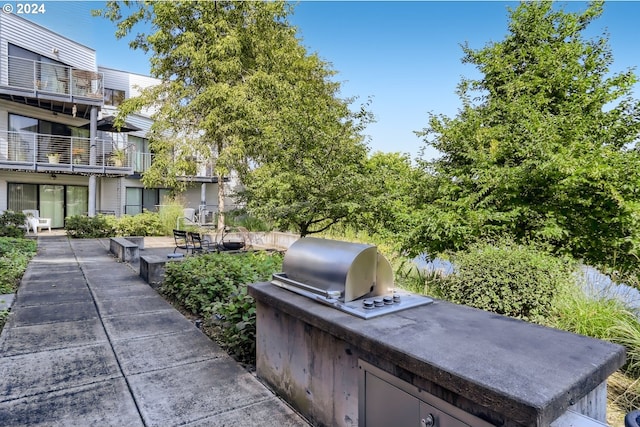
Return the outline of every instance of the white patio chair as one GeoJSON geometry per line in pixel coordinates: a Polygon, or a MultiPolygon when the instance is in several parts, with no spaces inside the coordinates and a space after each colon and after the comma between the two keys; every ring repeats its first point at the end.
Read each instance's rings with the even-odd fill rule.
{"type": "Polygon", "coordinates": [[[25,225],[27,232],[27,234],[31,228],[35,235],[43,228],[47,228],[50,233],[51,231],[51,218],[40,218],[38,210],[23,210],[23,212],[26,216],[25,225]]]}

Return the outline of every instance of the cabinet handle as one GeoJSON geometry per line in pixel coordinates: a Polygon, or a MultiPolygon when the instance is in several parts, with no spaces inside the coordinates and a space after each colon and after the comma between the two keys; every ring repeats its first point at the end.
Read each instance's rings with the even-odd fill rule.
{"type": "Polygon", "coordinates": [[[420,426],[421,427],[436,427],[435,419],[434,418],[432,414],[427,414],[429,415],[425,418],[421,419],[420,426]]]}

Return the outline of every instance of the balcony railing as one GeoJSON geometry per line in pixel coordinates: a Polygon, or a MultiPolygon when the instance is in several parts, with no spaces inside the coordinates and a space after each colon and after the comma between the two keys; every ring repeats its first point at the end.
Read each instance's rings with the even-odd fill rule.
{"type": "Polygon", "coordinates": [[[103,74],[94,71],[84,70],[52,63],[31,60],[13,56],[8,56],[8,86],[38,92],[65,95],[71,97],[82,97],[103,100],[103,74]]]}
{"type": "Polygon", "coordinates": [[[151,154],[143,153],[137,153],[130,147],[123,149],[117,148],[112,142],[99,139],[95,139],[95,159],[91,162],[90,151],[90,139],[86,138],[0,130],[0,168],[23,170],[43,170],[114,173],[119,174],[130,174],[134,172],[145,172],[139,168],[150,165],[151,154]],[[139,159],[143,160],[136,163],[139,159]]]}

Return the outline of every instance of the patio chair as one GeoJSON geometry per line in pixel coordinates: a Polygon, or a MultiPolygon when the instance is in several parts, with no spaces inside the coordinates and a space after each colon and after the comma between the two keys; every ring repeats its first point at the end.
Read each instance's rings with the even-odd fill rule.
{"type": "Polygon", "coordinates": [[[213,245],[212,245],[210,241],[202,238],[200,234],[196,232],[188,232],[188,237],[192,244],[192,254],[199,253],[204,253],[211,252],[217,248],[213,245]]]}
{"type": "Polygon", "coordinates": [[[193,245],[189,237],[187,231],[174,229],[173,234],[175,243],[174,254],[178,248],[186,251],[187,255],[191,249],[192,251],[193,245]]]}
{"type": "Polygon", "coordinates": [[[47,228],[50,233],[51,231],[51,218],[40,218],[38,210],[24,210],[21,212],[26,215],[25,225],[27,233],[28,233],[30,229],[34,232],[34,235],[37,235],[39,231],[43,228],[47,228]]]}

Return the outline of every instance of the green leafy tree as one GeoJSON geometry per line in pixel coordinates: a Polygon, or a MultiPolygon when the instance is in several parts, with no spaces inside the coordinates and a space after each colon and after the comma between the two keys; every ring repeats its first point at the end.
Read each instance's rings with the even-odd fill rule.
{"type": "Polygon", "coordinates": [[[145,22],[151,25],[150,33],[138,33],[130,47],[150,53],[151,75],[161,80],[159,85],[142,90],[139,96],[127,100],[120,106],[117,124],[122,122],[126,115],[146,108],[153,113],[154,122],[150,135],[150,146],[154,154],[154,161],[142,179],[146,186],[162,185],[180,189],[185,183],[179,177],[193,175],[195,171],[194,157],[213,165],[218,181],[219,228],[224,224],[224,179],[245,157],[240,148],[246,146],[242,142],[256,133],[256,122],[261,113],[257,108],[253,79],[263,79],[276,59],[287,56],[281,51],[296,45],[295,30],[285,20],[291,8],[284,2],[202,1],[159,1],[131,2],[109,1],[105,9],[94,12],[117,23],[116,37],[123,37],[133,31],[138,23],[145,22]]]}
{"type": "MultiPolygon", "coordinates": [[[[335,73],[315,55],[308,55],[285,18],[292,11],[286,2],[248,2],[232,1],[188,2],[143,2],[126,19],[121,16],[121,6],[130,3],[110,2],[101,14],[118,23],[118,37],[128,34],[138,22],[145,21],[152,23],[151,34],[138,34],[132,46],[151,53],[151,74],[161,80],[161,84],[144,90],[140,96],[126,101],[120,107],[120,118],[143,108],[151,108],[154,112],[151,147],[155,154],[154,162],[143,178],[146,185],[164,184],[180,189],[181,183],[176,177],[194,174],[193,157],[207,159],[214,163],[220,189],[218,201],[220,212],[224,207],[223,176],[236,172],[247,188],[243,195],[251,212],[287,228],[294,227],[303,234],[319,231],[350,216],[361,206],[362,183],[361,168],[367,152],[359,132],[370,117],[364,108],[353,114],[349,108],[351,101],[338,98],[339,84],[330,80],[335,73]]],[[[219,215],[219,228],[224,224],[224,215],[219,215]]]]}
{"type": "Polygon", "coordinates": [[[375,152],[366,160],[365,171],[368,180],[367,187],[368,198],[366,208],[362,210],[356,221],[357,227],[364,230],[373,235],[378,235],[390,241],[397,241],[397,236],[405,234],[414,227],[414,203],[417,186],[422,179],[423,171],[412,164],[410,157],[406,154],[394,152],[390,153],[375,152]]]}
{"type": "Polygon", "coordinates": [[[621,269],[636,269],[640,227],[640,157],[634,146],[640,134],[640,103],[630,95],[637,78],[631,70],[616,74],[609,72],[613,59],[606,34],[594,39],[583,38],[586,28],[603,13],[603,2],[591,3],[583,12],[569,13],[549,2],[525,2],[510,12],[509,32],[505,39],[475,50],[464,44],[464,62],[476,65],[483,76],[477,80],[463,79],[458,87],[463,106],[455,118],[432,115],[422,134],[426,143],[443,153],[440,159],[422,164],[430,172],[420,195],[420,223],[405,244],[415,252],[426,251],[431,254],[466,248],[476,240],[508,235],[519,241],[540,241],[555,251],[567,253],[593,264],[621,269]]]}
{"type": "Polygon", "coordinates": [[[354,114],[349,108],[351,100],[340,99],[337,95],[340,85],[330,80],[333,72],[315,56],[301,56],[293,62],[289,71],[281,73],[282,78],[269,89],[275,95],[262,97],[265,101],[263,110],[272,112],[264,116],[260,143],[254,145],[253,166],[244,173],[245,192],[240,196],[246,201],[248,210],[251,214],[273,221],[281,229],[298,231],[302,236],[323,231],[336,223],[353,218],[366,203],[367,192],[365,166],[367,147],[360,133],[364,124],[370,120],[370,114],[363,108],[354,114]]]}

